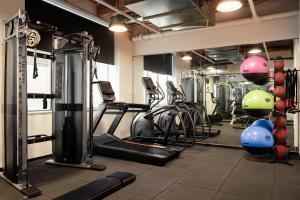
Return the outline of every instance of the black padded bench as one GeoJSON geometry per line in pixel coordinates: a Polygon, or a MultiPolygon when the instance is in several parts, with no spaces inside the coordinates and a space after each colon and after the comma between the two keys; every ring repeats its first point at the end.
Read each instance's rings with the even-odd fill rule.
{"type": "Polygon", "coordinates": [[[54,199],[57,200],[97,200],[102,199],[117,191],[136,180],[136,175],[133,174],[128,172],[116,172],[109,175],[104,178],[99,179],[80,187],[62,195],[54,199]]]}

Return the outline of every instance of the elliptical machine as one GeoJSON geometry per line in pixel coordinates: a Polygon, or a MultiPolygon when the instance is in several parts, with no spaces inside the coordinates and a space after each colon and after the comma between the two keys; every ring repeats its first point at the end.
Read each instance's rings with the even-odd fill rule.
{"type": "Polygon", "coordinates": [[[187,139],[187,128],[184,121],[184,116],[186,113],[186,111],[181,109],[177,106],[173,105],[164,106],[154,109],[165,97],[164,93],[159,85],[155,86],[151,78],[149,77],[143,77],[142,81],[147,93],[147,98],[149,109],[145,112],[137,112],[132,121],[131,126],[131,135],[129,139],[136,142],[149,143],[153,143],[165,145],[178,146],[182,146],[181,150],[182,150],[189,145],[187,139]],[[168,118],[165,122],[160,121],[162,115],[166,114],[168,113],[168,118]],[[156,124],[156,119],[158,120],[156,124]]]}
{"type": "Polygon", "coordinates": [[[221,103],[219,99],[219,98],[216,97],[215,98],[213,93],[211,93],[211,97],[212,101],[215,105],[214,109],[211,115],[208,115],[209,119],[212,124],[222,125],[221,122],[223,121],[223,117],[220,113],[219,111],[221,103]]]}
{"type": "MultiPolygon", "coordinates": [[[[172,105],[176,106],[185,111],[183,117],[185,125],[187,128],[187,136],[188,144],[192,145],[195,143],[196,137],[195,130],[194,115],[197,114],[196,110],[192,107],[187,106],[185,102],[185,95],[177,89],[172,81],[167,81],[166,83],[168,95],[168,105],[172,105]]],[[[170,119],[170,115],[169,113],[165,113],[160,116],[160,117],[158,121],[162,128],[166,126],[164,125],[168,125],[169,117],[170,119]]],[[[176,126],[174,123],[173,127],[176,126]]],[[[179,126],[181,125],[180,123],[179,126]]]]}

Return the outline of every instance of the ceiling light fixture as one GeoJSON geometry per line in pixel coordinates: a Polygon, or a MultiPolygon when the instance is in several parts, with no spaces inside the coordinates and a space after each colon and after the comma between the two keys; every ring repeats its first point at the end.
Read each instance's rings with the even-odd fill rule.
{"type": "MultiPolygon", "coordinates": [[[[118,15],[112,17],[111,20],[110,24],[109,25],[109,30],[115,32],[126,32],[128,29],[125,23],[125,19],[124,16],[122,16],[118,14],[118,15]]],[[[120,9],[119,0],[118,1],[118,9],[120,9]]]]}
{"type": "Polygon", "coordinates": [[[215,70],[215,68],[211,66],[206,68],[208,70],[215,70]]]}
{"type": "Polygon", "coordinates": [[[235,11],[239,9],[243,6],[242,2],[239,0],[221,0],[217,6],[217,11],[222,12],[231,12],[235,11]]]}
{"type": "Polygon", "coordinates": [[[111,18],[111,23],[109,25],[109,30],[115,32],[126,32],[128,29],[124,21],[124,18],[122,16],[118,15],[111,18]]]}
{"type": "Polygon", "coordinates": [[[258,48],[253,48],[249,50],[248,53],[251,54],[258,54],[262,52],[262,50],[258,48]]]}
{"type": "Polygon", "coordinates": [[[192,56],[187,54],[183,56],[180,58],[183,60],[192,60],[192,56]]]}

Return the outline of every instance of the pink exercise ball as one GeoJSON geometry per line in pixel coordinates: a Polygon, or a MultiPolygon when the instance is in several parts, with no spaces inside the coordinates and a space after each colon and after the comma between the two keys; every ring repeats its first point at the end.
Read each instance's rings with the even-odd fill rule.
{"type": "Polygon", "coordinates": [[[243,77],[257,85],[263,85],[267,83],[270,75],[270,69],[267,62],[263,57],[259,56],[253,56],[246,58],[242,63],[240,69],[240,71],[243,77]]]}

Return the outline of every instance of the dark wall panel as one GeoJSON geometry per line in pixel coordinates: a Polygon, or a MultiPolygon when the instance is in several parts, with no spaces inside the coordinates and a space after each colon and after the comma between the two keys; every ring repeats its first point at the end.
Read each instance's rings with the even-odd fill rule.
{"type": "Polygon", "coordinates": [[[173,55],[171,54],[160,54],[156,55],[150,55],[144,56],[144,70],[151,71],[156,73],[172,75],[173,61],[173,55]]]}
{"type": "MultiPolygon", "coordinates": [[[[72,33],[86,31],[90,34],[94,36],[96,45],[100,45],[101,51],[98,61],[109,64],[114,64],[114,34],[105,27],[80,17],[76,15],[51,5],[40,0],[26,0],[25,8],[28,13],[31,22],[35,22],[38,20],[42,22],[50,24],[57,27],[59,31],[66,33],[72,33]]],[[[49,50],[50,45],[49,39],[44,41],[40,46],[41,50],[49,50]]]]}

